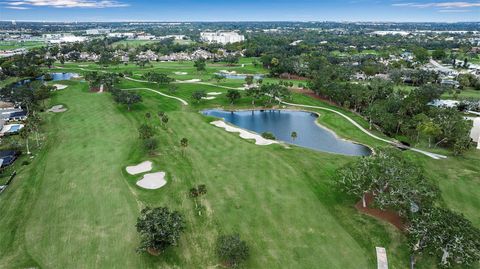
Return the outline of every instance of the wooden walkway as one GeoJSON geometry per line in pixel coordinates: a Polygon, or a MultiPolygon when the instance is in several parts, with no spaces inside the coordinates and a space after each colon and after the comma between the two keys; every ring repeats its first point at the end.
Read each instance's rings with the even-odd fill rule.
{"type": "Polygon", "coordinates": [[[377,261],[377,269],[388,269],[388,264],[386,252],[386,249],[382,247],[376,247],[377,261]]]}

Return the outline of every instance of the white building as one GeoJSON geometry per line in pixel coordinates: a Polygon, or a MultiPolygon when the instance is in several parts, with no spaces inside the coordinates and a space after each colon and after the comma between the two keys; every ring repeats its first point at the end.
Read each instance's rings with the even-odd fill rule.
{"type": "Polygon", "coordinates": [[[110,33],[106,36],[110,37],[123,38],[133,39],[136,35],[135,33],[131,32],[122,32],[120,33],[110,33]]]}
{"type": "Polygon", "coordinates": [[[64,36],[58,39],[54,39],[48,40],[48,43],[52,44],[56,44],[73,43],[80,42],[84,42],[88,39],[86,37],[72,36],[64,36]]]}
{"type": "Polygon", "coordinates": [[[89,35],[104,35],[110,33],[111,30],[109,29],[88,29],[87,31],[86,29],[86,34],[89,35]]]}
{"type": "Polygon", "coordinates": [[[202,41],[204,41],[210,43],[217,43],[224,44],[241,42],[245,40],[244,36],[239,34],[236,32],[201,32],[200,36],[202,41]]]}
{"type": "Polygon", "coordinates": [[[136,39],[139,40],[154,40],[157,38],[153,35],[138,35],[136,39]]]}

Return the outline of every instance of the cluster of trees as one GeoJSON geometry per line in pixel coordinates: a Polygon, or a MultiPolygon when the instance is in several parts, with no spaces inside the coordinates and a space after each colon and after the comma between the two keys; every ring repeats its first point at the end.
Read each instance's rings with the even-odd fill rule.
{"type": "Polygon", "coordinates": [[[113,91],[116,85],[119,81],[119,76],[118,74],[107,72],[109,73],[102,73],[94,71],[95,72],[89,72],[85,74],[85,79],[88,83],[91,91],[98,91],[103,88],[103,91],[113,91]]]}
{"type": "Polygon", "coordinates": [[[148,81],[151,82],[156,83],[160,86],[161,85],[165,85],[169,84],[175,80],[164,73],[161,73],[150,71],[144,74],[143,73],[143,78],[148,81]]]}
{"type": "MultiPolygon", "coordinates": [[[[246,89],[246,90],[244,95],[252,99],[252,105],[254,105],[259,101],[263,101],[266,105],[270,105],[277,100],[279,102],[284,99],[288,99],[290,96],[290,92],[287,87],[280,84],[272,84],[268,83],[264,84],[246,89]]],[[[229,100],[232,105],[237,101],[242,98],[242,94],[239,90],[233,89],[229,89],[226,94],[227,99],[229,100]]],[[[192,98],[197,101],[197,103],[207,96],[206,92],[203,90],[197,90],[192,93],[192,98]]]]}
{"type": "Polygon", "coordinates": [[[319,95],[327,98],[331,101],[361,114],[369,120],[371,127],[375,124],[389,135],[403,135],[409,137],[413,141],[419,141],[420,138],[424,137],[438,145],[454,149],[455,153],[459,154],[468,149],[471,143],[470,136],[471,122],[467,121],[457,109],[451,109],[437,108],[429,105],[433,100],[438,99],[446,89],[432,84],[426,84],[414,89],[409,92],[395,89],[392,83],[382,80],[372,80],[367,85],[334,81],[326,82],[324,77],[313,80],[310,87],[319,95]]]}
{"type": "Polygon", "coordinates": [[[45,49],[34,49],[25,54],[15,55],[10,57],[0,58],[0,79],[5,79],[8,77],[23,77],[36,78],[42,75],[41,66],[46,66],[49,64],[45,58],[45,49]]]}
{"type": "Polygon", "coordinates": [[[480,79],[475,76],[475,75],[468,73],[464,74],[460,74],[457,78],[458,83],[459,81],[460,86],[462,89],[471,87],[475,90],[480,91],[480,79]]]}
{"type": "MultiPolygon", "coordinates": [[[[144,148],[151,154],[155,153],[154,152],[158,147],[158,140],[154,137],[155,135],[155,126],[151,125],[150,121],[152,117],[151,113],[147,112],[145,115],[147,122],[140,125],[138,129],[139,137],[143,142],[144,148]]],[[[167,114],[162,111],[160,111],[157,115],[161,125],[164,128],[166,128],[169,121],[169,118],[167,114]]]]}
{"type": "MultiPolygon", "coordinates": [[[[136,228],[141,237],[141,241],[140,245],[137,249],[138,252],[147,252],[153,255],[159,255],[168,248],[174,246],[178,246],[181,235],[186,230],[186,224],[184,216],[179,211],[172,211],[166,207],[161,207],[155,208],[145,207],[141,212],[137,220],[136,228]]],[[[249,256],[249,248],[246,242],[242,240],[238,234],[220,235],[216,242],[215,249],[217,256],[224,265],[231,268],[236,268],[242,264],[249,256]]]]}
{"type": "MultiPolygon", "coordinates": [[[[19,136],[24,142],[25,149],[27,154],[30,154],[30,149],[29,140],[33,134],[36,142],[36,146],[40,148],[40,135],[42,120],[39,113],[45,111],[45,100],[50,98],[51,92],[55,90],[55,87],[46,85],[37,80],[32,82],[27,82],[23,84],[14,86],[14,85],[0,89],[0,99],[14,103],[20,104],[27,112],[28,118],[23,122],[24,126],[20,131],[19,136]]],[[[6,144],[8,148],[22,153],[21,146],[14,137],[4,137],[4,144],[6,144]]]]}
{"type": "Polygon", "coordinates": [[[271,102],[287,99],[290,97],[290,92],[287,87],[280,84],[265,83],[255,87],[251,87],[246,90],[245,94],[252,99],[252,106],[258,101],[262,101],[269,105],[273,103],[271,102]]]}
{"type": "Polygon", "coordinates": [[[113,100],[117,103],[122,104],[127,106],[129,112],[131,110],[131,106],[137,103],[142,102],[142,98],[141,95],[137,94],[137,93],[125,90],[120,90],[115,88],[110,91],[113,97],[113,100]]]}
{"type": "Polygon", "coordinates": [[[362,158],[343,167],[337,171],[336,184],[341,191],[358,198],[362,199],[363,207],[367,206],[365,200],[366,194],[372,194],[374,202],[373,206],[383,209],[391,209],[396,211],[408,221],[408,234],[411,250],[415,253],[426,253],[435,255],[440,258],[440,265],[447,267],[455,265],[470,265],[480,260],[480,231],[469,221],[462,216],[447,209],[437,207],[436,203],[440,195],[438,188],[424,176],[419,166],[401,156],[398,150],[389,148],[378,150],[377,154],[362,158]]]}

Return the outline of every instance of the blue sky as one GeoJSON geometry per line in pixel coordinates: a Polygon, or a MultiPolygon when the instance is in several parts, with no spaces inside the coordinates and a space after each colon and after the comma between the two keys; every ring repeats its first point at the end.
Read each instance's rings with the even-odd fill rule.
{"type": "Polygon", "coordinates": [[[434,22],[480,21],[480,0],[464,0],[460,1],[450,0],[441,1],[435,0],[388,0],[384,1],[372,0],[158,0],[154,1],[140,0],[135,1],[131,0],[0,0],[0,20],[64,21],[212,21],[356,21],[407,21],[411,22],[424,21],[434,22]]]}

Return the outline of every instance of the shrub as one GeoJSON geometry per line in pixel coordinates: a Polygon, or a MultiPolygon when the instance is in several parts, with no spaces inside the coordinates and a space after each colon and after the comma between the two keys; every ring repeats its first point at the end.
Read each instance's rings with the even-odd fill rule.
{"type": "Polygon", "coordinates": [[[149,138],[144,140],[144,145],[145,149],[151,153],[155,151],[158,147],[158,141],[154,138],[149,138]]]}
{"type": "Polygon", "coordinates": [[[266,139],[275,140],[276,138],[272,133],[268,132],[263,132],[261,135],[262,137],[266,139]]]}
{"type": "Polygon", "coordinates": [[[241,241],[239,234],[234,234],[232,235],[223,235],[218,238],[217,242],[216,251],[219,258],[226,266],[235,268],[237,267],[248,258],[249,254],[249,249],[245,241],[241,241]]]}

